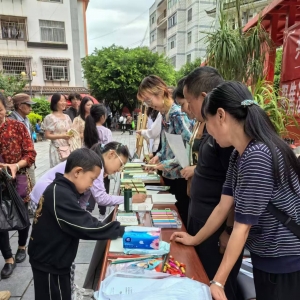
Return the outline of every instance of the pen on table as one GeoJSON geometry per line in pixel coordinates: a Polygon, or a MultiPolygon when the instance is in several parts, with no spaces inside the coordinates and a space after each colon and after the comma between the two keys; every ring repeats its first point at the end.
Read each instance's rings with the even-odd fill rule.
{"type": "Polygon", "coordinates": [[[137,188],[134,183],[132,179],[131,181],[137,193],[139,194],[139,190],[138,192],[137,188]]]}

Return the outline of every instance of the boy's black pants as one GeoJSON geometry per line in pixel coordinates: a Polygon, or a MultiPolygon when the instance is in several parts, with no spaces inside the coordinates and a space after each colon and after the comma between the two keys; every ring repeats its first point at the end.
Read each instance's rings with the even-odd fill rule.
{"type": "Polygon", "coordinates": [[[56,275],[43,272],[32,267],[34,283],[35,296],[35,300],[71,300],[71,291],[70,274],[56,275]]]}

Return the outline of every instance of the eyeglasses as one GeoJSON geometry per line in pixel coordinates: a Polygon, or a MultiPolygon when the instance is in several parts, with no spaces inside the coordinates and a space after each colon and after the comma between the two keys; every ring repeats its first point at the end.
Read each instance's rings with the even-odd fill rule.
{"type": "Polygon", "coordinates": [[[120,171],[122,171],[123,170],[125,165],[124,164],[124,163],[120,157],[117,153],[118,152],[115,152],[116,156],[117,156],[121,163],[120,171]]]}

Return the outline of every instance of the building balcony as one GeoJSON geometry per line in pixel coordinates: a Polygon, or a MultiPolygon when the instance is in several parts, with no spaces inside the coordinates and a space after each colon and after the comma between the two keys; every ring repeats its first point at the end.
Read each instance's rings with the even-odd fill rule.
{"type": "MultiPolygon", "coordinates": [[[[255,7],[259,6],[264,3],[268,3],[271,1],[269,0],[241,0],[240,5],[242,9],[245,6],[247,6],[252,9],[257,8],[255,7]]],[[[236,1],[231,1],[223,4],[223,9],[224,11],[228,10],[235,9],[236,5],[236,1]]],[[[216,7],[213,8],[209,10],[206,10],[207,15],[213,17],[215,17],[216,13],[216,7]]]]}
{"type": "Polygon", "coordinates": [[[157,26],[158,26],[167,21],[167,12],[165,9],[164,12],[160,15],[159,16],[157,19],[157,26]]]}
{"type": "Polygon", "coordinates": [[[27,29],[26,18],[13,17],[7,16],[0,16],[0,39],[5,40],[23,40],[23,41],[27,40],[27,29]]]}

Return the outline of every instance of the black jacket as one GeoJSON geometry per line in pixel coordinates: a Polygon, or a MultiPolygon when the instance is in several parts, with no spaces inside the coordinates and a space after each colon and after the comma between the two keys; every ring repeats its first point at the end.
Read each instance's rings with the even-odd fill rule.
{"type": "Polygon", "coordinates": [[[70,268],[75,259],[78,249],[79,239],[94,240],[100,240],[115,239],[124,234],[124,227],[120,226],[120,223],[115,221],[104,225],[95,218],[88,212],[81,208],[78,201],[80,196],[75,187],[75,185],[61,174],[57,173],[54,181],[46,189],[41,199],[34,219],[32,231],[29,244],[28,253],[30,257],[30,262],[33,267],[41,271],[54,274],[66,274],[70,272],[70,268]]]}
{"type": "Polygon", "coordinates": [[[72,123],[74,119],[74,118],[78,116],[78,111],[72,107],[70,107],[65,111],[63,112],[68,115],[69,115],[69,118],[70,116],[72,123]]]}

